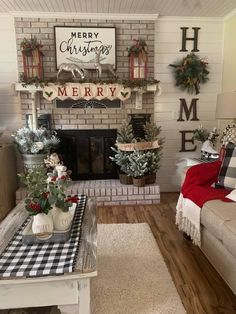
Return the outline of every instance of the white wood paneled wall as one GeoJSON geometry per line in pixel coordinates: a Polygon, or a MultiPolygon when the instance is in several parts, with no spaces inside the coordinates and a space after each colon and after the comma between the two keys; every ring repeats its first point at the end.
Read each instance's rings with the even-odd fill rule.
{"type": "MultiPolygon", "coordinates": [[[[181,148],[181,137],[180,130],[194,130],[200,124],[210,130],[217,125],[215,118],[215,108],[217,95],[221,89],[222,69],[223,47],[223,22],[216,19],[200,20],[202,19],[187,19],[161,18],[156,22],[155,41],[155,77],[161,81],[162,91],[162,95],[155,98],[155,121],[162,126],[162,131],[161,135],[165,138],[161,167],[158,173],[158,181],[161,187],[161,191],[177,191],[180,187],[180,177],[179,173],[183,168],[184,162],[181,161],[186,157],[191,156],[199,157],[199,151],[201,145],[196,142],[198,145],[198,151],[190,153],[184,152],[178,152],[181,148]],[[199,33],[198,46],[199,51],[197,54],[201,57],[206,57],[209,63],[210,74],[208,83],[201,85],[200,94],[188,94],[175,87],[175,83],[172,72],[172,68],[168,65],[186,56],[193,48],[193,44],[190,40],[187,43],[188,52],[179,52],[182,45],[182,31],[179,27],[189,27],[187,37],[193,37],[192,27],[200,27],[199,33]],[[185,98],[189,106],[192,98],[199,98],[197,108],[199,121],[191,121],[177,122],[179,114],[180,103],[179,98],[185,98]]],[[[185,146],[190,148],[194,145],[188,144],[185,146]]]]}
{"type": "Polygon", "coordinates": [[[0,59],[0,129],[13,130],[17,128],[21,125],[20,105],[20,101],[19,96],[17,96],[12,88],[12,84],[18,80],[17,57],[14,22],[14,18],[9,15],[0,15],[0,36],[1,40],[0,59]]]}

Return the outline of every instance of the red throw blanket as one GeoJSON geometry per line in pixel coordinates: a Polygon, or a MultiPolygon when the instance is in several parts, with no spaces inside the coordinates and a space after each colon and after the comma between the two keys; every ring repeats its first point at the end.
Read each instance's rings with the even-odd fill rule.
{"type": "Polygon", "coordinates": [[[211,186],[212,184],[217,182],[217,180],[221,165],[221,161],[216,161],[211,163],[204,163],[193,166],[188,169],[184,183],[182,187],[181,192],[184,198],[188,198],[189,199],[200,207],[202,207],[204,203],[211,200],[218,199],[227,202],[232,201],[224,197],[231,192],[223,188],[218,189],[211,186]]]}

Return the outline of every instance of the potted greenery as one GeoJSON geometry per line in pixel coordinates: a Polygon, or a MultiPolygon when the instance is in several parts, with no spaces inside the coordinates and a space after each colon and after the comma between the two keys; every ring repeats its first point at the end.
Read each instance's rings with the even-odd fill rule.
{"type": "Polygon", "coordinates": [[[147,172],[145,175],[145,184],[152,184],[156,182],[156,174],[159,168],[160,155],[158,151],[158,149],[150,151],[148,151],[146,152],[147,164],[148,171],[147,172]]]}
{"type": "Polygon", "coordinates": [[[158,127],[153,123],[148,122],[144,125],[145,139],[148,142],[158,141],[159,147],[155,149],[149,150],[148,150],[146,155],[148,162],[148,171],[146,175],[145,176],[145,183],[148,184],[152,184],[156,182],[156,174],[160,166],[159,165],[161,157],[161,152],[164,141],[164,139],[159,137],[161,130],[161,126],[158,127]]]}
{"type": "Polygon", "coordinates": [[[130,163],[128,157],[129,156],[128,152],[122,151],[113,147],[110,148],[115,152],[114,156],[110,156],[110,159],[115,162],[119,169],[118,173],[120,181],[123,184],[132,184],[133,182],[131,177],[127,175],[129,173],[129,169],[130,163]]]}
{"type": "MultiPolygon", "coordinates": [[[[126,184],[131,184],[130,180],[133,175],[133,171],[131,168],[131,161],[135,163],[134,157],[140,157],[144,158],[144,155],[147,163],[147,168],[145,174],[145,180],[147,184],[155,183],[156,179],[156,173],[159,168],[159,164],[161,156],[161,152],[162,146],[164,142],[163,138],[159,138],[161,127],[157,127],[156,124],[148,122],[143,126],[144,130],[144,138],[135,138],[133,133],[133,129],[131,124],[129,120],[123,123],[122,127],[118,130],[116,144],[117,148],[111,146],[111,148],[115,154],[109,158],[114,161],[119,168],[119,176],[121,183],[126,184]],[[125,148],[126,144],[131,144],[127,150],[121,150],[125,148]],[[148,145],[146,149],[145,144],[149,144],[148,145]],[[133,150],[135,148],[136,152],[133,150]]],[[[138,177],[142,176],[142,174],[137,174],[138,177]]]]}
{"type": "Polygon", "coordinates": [[[30,129],[25,127],[19,129],[12,135],[19,151],[22,155],[24,166],[26,170],[39,166],[43,165],[45,157],[49,153],[51,149],[55,148],[59,144],[59,140],[56,135],[56,132],[52,132],[44,128],[39,128],[35,130],[30,129]]]}
{"type": "MultiPolygon", "coordinates": [[[[126,174],[130,173],[129,172],[129,161],[128,157],[131,152],[123,151],[115,147],[111,147],[111,148],[114,153],[114,155],[109,158],[114,162],[115,162],[118,167],[118,173],[120,181],[123,184],[132,184],[132,178],[126,174]]],[[[125,120],[122,125],[120,129],[118,129],[117,133],[116,146],[120,143],[124,144],[125,143],[131,143],[135,141],[132,125],[131,125],[129,120],[127,121],[125,120]]]]}
{"type": "Polygon", "coordinates": [[[136,186],[140,187],[145,186],[145,175],[148,171],[148,162],[147,153],[144,151],[133,151],[128,157],[130,163],[128,176],[129,175],[132,177],[133,181],[133,185],[136,186]]]}
{"type": "Polygon", "coordinates": [[[27,196],[25,200],[25,207],[29,214],[29,215],[33,216],[32,228],[32,232],[37,235],[42,237],[47,236],[53,232],[53,223],[52,216],[49,214],[52,207],[50,200],[50,195],[47,188],[47,178],[46,169],[43,167],[38,167],[34,169],[30,169],[26,174],[20,174],[19,176],[22,182],[26,185],[27,189],[27,196]]]}

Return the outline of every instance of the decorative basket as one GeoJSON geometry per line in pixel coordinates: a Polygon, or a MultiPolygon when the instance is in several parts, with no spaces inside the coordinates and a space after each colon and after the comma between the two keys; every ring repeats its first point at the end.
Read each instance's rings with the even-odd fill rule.
{"type": "Polygon", "coordinates": [[[156,181],[156,173],[153,173],[145,175],[145,183],[148,184],[154,184],[156,181]]]}
{"type": "Polygon", "coordinates": [[[141,177],[143,178],[133,178],[133,185],[137,187],[144,187],[145,185],[145,177],[141,177]]]}
{"type": "Polygon", "coordinates": [[[126,185],[130,185],[134,183],[133,182],[132,177],[127,175],[128,174],[123,173],[119,173],[119,178],[121,183],[126,185]]]}

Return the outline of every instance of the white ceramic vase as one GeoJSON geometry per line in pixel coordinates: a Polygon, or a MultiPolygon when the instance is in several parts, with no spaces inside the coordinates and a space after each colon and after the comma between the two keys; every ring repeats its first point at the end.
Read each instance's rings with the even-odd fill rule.
{"type": "Polygon", "coordinates": [[[58,213],[58,212],[60,209],[54,205],[53,204],[52,208],[49,213],[51,214],[53,221],[54,224],[54,220],[56,216],[58,213]]]}
{"type": "Polygon", "coordinates": [[[72,219],[73,218],[71,213],[70,212],[70,211],[65,212],[63,211],[59,208],[58,209],[57,207],[56,212],[53,216],[53,220],[54,228],[56,231],[64,231],[68,229],[69,229],[70,225],[71,225],[72,219]]]}
{"type": "Polygon", "coordinates": [[[40,213],[34,216],[33,215],[32,231],[34,234],[41,235],[47,235],[52,234],[53,230],[53,222],[52,217],[51,215],[47,215],[43,213],[40,213]]]}

